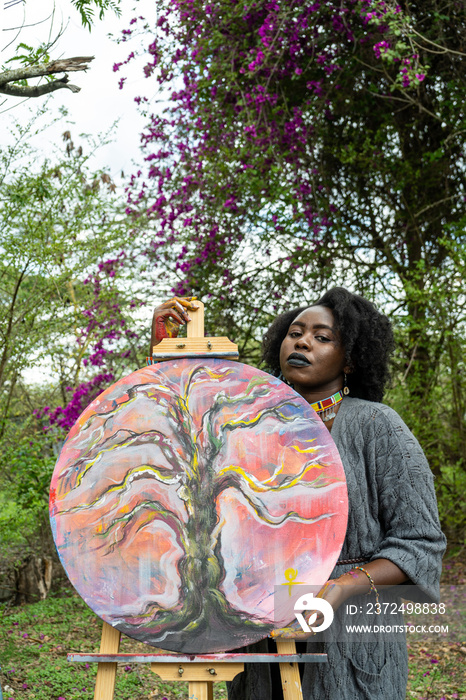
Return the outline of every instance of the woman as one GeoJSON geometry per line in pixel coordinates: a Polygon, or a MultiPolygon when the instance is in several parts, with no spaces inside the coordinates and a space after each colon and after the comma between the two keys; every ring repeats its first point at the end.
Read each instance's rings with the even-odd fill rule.
{"type": "MultiPolygon", "coordinates": [[[[389,321],[368,301],[342,288],[334,288],[311,306],[295,309],[278,317],[264,337],[263,356],[269,369],[288,383],[320,413],[338,448],[346,474],[349,505],[348,529],[340,558],[321,594],[336,610],[353,595],[371,591],[381,603],[395,600],[389,590],[378,593],[378,587],[405,583],[414,584],[410,598],[420,603],[438,600],[441,559],[446,545],[439,524],[432,475],[419,444],[398,415],[380,402],[389,376],[388,363],[393,344],[393,335],[389,321]],[[333,406],[322,410],[319,402],[329,398],[333,406]]],[[[337,639],[326,646],[328,664],[306,664],[303,673],[303,693],[305,700],[339,699],[398,700],[405,697],[407,678],[407,646],[384,635],[347,642],[337,639]]],[[[269,666],[248,664],[246,672],[235,679],[228,690],[231,700],[267,700],[280,697],[279,682],[272,682],[269,666]]],[[[186,321],[186,310],[193,301],[178,302],[176,322],[186,321]]],[[[154,327],[170,314],[166,308],[154,311],[154,327]]],[[[402,624],[402,617],[396,614],[384,622],[402,624]]]]}

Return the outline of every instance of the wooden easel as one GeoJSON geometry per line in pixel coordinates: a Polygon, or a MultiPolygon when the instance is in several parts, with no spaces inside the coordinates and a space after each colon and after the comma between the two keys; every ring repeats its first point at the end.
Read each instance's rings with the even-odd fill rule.
{"type": "Polygon", "coordinates": [[[152,671],[165,681],[189,681],[189,700],[213,700],[213,682],[229,681],[244,670],[244,663],[279,663],[284,700],[303,700],[298,662],[327,663],[327,657],[325,653],[306,654],[298,655],[294,639],[276,639],[278,654],[246,654],[236,653],[189,655],[179,654],[119,654],[120,632],[104,622],[102,630],[100,653],[82,654],[68,654],[68,661],[88,663],[97,662],[98,666],[94,700],[113,700],[118,662],[131,663],[150,663],[152,671]]]}
{"type": "MultiPolygon", "coordinates": [[[[104,621],[99,654],[68,654],[68,661],[91,662],[98,662],[94,700],[113,700],[118,662],[135,663],[150,663],[152,671],[165,681],[189,681],[189,700],[213,700],[213,682],[230,681],[244,670],[244,663],[279,663],[284,700],[303,700],[298,662],[311,662],[326,663],[327,654],[311,654],[297,655],[295,640],[275,638],[277,645],[277,654],[237,654],[233,653],[192,655],[159,653],[155,654],[119,654],[121,633],[104,621]]],[[[187,339],[166,338],[153,348],[152,356],[154,360],[160,361],[183,357],[210,357],[228,359],[238,359],[238,347],[226,337],[204,338],[204,303],[196,301],[199,308],[195,311],[189,311],[193,321],[187,324],[187,339]]]]}

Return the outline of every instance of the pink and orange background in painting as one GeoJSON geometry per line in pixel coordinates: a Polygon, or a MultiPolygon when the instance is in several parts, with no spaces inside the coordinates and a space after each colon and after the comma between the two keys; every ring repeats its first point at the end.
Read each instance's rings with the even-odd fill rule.
{"type": "Polygon", "coordinates": [[[278,379],[247,365],[214,359],[180,359],[144,368],[115,383],[90,404],[73,427],[61,452],[51,483],[50,514],[57,549],[71,582],[89,606],[105,621],[135,638],[164,649],[197,653],[232,649],[265,637],[273,627],[284,627],[290,619],[274,620],[274,586],[285,583],[285,570],[294,569],[300,582],[323,585],[335,565],[345,536],[347,516],[346,484],[340,458],[329,433],[306,401],[278,379]]]}

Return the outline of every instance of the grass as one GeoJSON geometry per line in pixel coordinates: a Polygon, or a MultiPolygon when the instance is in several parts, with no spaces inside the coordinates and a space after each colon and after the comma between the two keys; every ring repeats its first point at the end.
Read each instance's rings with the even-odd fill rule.
{"type": "Polygon", "coordinates": [[[466,611],[465,593],[466,589],[466,562],[464,557],[453,558],[444,562],[444,568],[442,576],[442,601],[446,603],[447,614],[444,619],[429,621],[435,624],[439,622],[450,624],[448,636],[427,639],[408,637],[409,677],[407,699],[412,700],[466,700],[466,638],[460,636],[456,637],[449,632],[459,627],[453,623],[455,615],[461,615],[464,629],[464,615],[466,611]]]}
{"type": "MultiPolygon", "coordinates": [[[[51,598],[39,603],[16,608],[4,607],[0,627],[0,651],[1,675],[0,686],[3,690],[3,700],[93,700],[97,665],[93,664],[71,663],[67,662],[67,654],[74,652],[94,652],[99,650],[101,630],[101,623],[74,591],[66,590],[63,597],[51,598]]],[[[115,698],[119,700],[137,700],[158,699],[175,700],[188,697],[188,684],[184,682],[164,682],[151,672],[148,664],[118,664],[115,698]]],[[[150,648],[124,636],[120,649],[122,653],[148,653],[150,648]]],[[[214,685],[214,699],[221,700],[226,698],[226,687],[223,682],[214,685]]]]}
{"type": "MultiPolygon", "coordinates": [[[[3,607],[0,611],[0,662],[1,666],[0,685],[5,700],[93,700],[96,664],[67,663],[66,655],[71,652],[91,652],[99,650],[101,623],[78,596],[67,588],[60,597],[50,598],[42,602],[21,607],[3,607]]],[[[410,670],[407,700],[466,700],[466,641],[446,639],[427,640],[409,638],[408,649],[410,670]]],[[[187,682],[162,682],[146,664],[119,665],[115,693],[116,700],[175,700],[188,697],[187,682]]],[[[466,565],[459,560],[451,560],[445,568],[443,581],[451,592],[451,603],[457,605],[458,591],[463,591],[466,583],[466,565]]],[[[124,636],[121,646],[122,653],[148,653],[148,647],[124,636]]],[[[215,683],[213,697],[217,700],[226,700],[225,683],[215,683]]]]}

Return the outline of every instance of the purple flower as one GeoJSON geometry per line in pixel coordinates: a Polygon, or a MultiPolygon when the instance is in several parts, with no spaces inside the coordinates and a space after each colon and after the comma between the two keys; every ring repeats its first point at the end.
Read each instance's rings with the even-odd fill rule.
{"type": "Polygon", "coordinates": [[[386,54],[389,48],[390,48],[390,44],[386,41],[385,40],[375,44],[373,48],[376,58],[380,58],[382,54],[386,54]]]}

